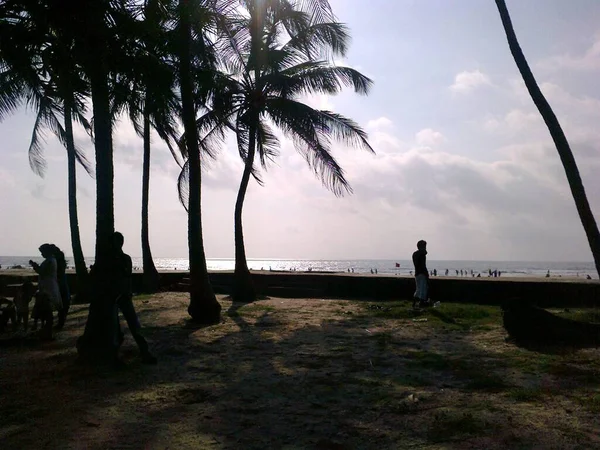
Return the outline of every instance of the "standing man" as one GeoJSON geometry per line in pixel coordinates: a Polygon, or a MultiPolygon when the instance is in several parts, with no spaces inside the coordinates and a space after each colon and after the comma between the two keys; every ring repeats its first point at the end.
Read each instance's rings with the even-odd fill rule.
{"type": "Polygon", "coordinates": [[[428,294],[428,287],[429,273],[426,266],[426,257],[427,253],[426,249],[427,243],[423,239],[417,242],[417,250],[413,253],[412,258],[415,269],[415,275],[416,289],[413,300],[413,307],[416,307],[418,301],[420,307],[427,306],[428,294]]]}
{"type": "MultiPolygon", "coordinates": [[[[119,281],[117,297],[117,304],[127,323],[128,327],[138,346],[140,351],[143,363],[150,364],[156,364],[157,360],[149,351],[147,342],[141,333],[141,325],[137,316],[132,300],[132,289],[131,285],[132,271],[132,261],[129,255],[125,254],[122,249],[124,241],[123,235],[119,232],[115,232],[113,236],[113,241],[115,254],[114,269],[119,275],[119,281]]],[[[120,336],[122,340],[122,335],[119,329],[120,336]]]]}

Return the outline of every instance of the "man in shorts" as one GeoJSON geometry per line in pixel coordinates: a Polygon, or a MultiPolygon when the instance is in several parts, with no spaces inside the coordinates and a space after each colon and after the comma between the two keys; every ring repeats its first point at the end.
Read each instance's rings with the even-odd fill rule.
{"type": "Polygon", "coordinates": [[[426,249],[427,243],[423,239],[417,242],[417,250],[413,253],[412,258],[415,269],[415,274],[416,290],[413,299],[413,307],[417,307],[417,302],[420,307],[428,306],[428,289],[429,273],[426,266],[426,257],[427,253],[426,249]]]}

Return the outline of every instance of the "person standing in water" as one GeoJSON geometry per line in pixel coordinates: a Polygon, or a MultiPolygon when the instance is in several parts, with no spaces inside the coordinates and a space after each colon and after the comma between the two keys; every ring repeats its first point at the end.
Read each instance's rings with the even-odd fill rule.
{"type": "Polygon", "coordinates": [[[415,269],[415,274],[416,290],[413,299],[413,307],[416,307],[418,301],[420,307],[427,305],[428,295],[428,291],[429,273],[426,266],[426,257],[427,253],[426,249],[427,243],[423,239],[417,242],[417,250],[413,253],[412,258],[415,269]]]}

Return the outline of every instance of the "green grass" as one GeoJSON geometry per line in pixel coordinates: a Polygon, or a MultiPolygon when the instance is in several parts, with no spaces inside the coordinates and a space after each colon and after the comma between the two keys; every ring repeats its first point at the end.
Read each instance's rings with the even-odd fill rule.
{"type": "Polygon", "coordinates": [[[404,301],[395,301],[393,302],[376,302],[363,305],[364,315],[372,317],[399,320],[407,320],[427,318],[427,322],[420,322],[430,326],[453,330],[467,331],[472,330],[484,331],[493,329],[493,326],[501,324],[502,317],[500,308],[489,306],[469,304],[442,303],[439,307],[422,310],[416,310],[412,308],[412,302],[404,301]]]}
{"type": "Polygon", "coordinates": [[[478,414],[474,414],[470,411],[466,411],[450,409],[446,409],[435,412],[433,423],[429,430],[429,437],[434,441],[445,441],[456,437],[468,435],[479,435],[486,434],[485,431],[492,432],[492,429],[487,422],[481,419],[478,414]]]}
{"type": "Polygon", "coordinates": [[[600,323],[600,309],[594,308],[592,309],[582,309],[570,310],[567,312],[559,312],[558,316],[584,322],[600,323]]]}
{"type": "Polygon", "coordinates": [[[541,400],[545,397],[546,393],[540,386],[533,386],[531,387],[520,387],[511,389],[507,393],[508,397],[518,402],[530,402],[528,403],[536,402],[541,400]]]}

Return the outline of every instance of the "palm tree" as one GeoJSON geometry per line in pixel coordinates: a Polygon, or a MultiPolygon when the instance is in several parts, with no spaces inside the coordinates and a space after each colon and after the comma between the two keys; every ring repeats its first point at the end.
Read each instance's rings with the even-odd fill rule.
{"type": "Polygon", "coordinates": [[[132,61],[127,72],[119,74],[113,102],[113,109],[115,118],[124,107],[128,110],[130,119],[137,133],[143,140],[142,203],[142,223],[141,230],[143,265],[143,287],[145,292],[156,292],[160,283],[158,272],[153,261],[149,240],[149,189],[150,175],[151,129],[153,128],[166,143],[176,161],[181,166],[173,147],[172,141],[176,140],[177,128],[176,118],[180,111],[179,100],[175,92],[175,70],[170,60],[168,43],[171,38],[167,25],[169,18],[169,0],[145,0],[142,10],[143,18],[139,25],[140,36],[136,54],[130,55],[132,61]]]}
{"type": "Polygon", "coordinates": [[[130,54],[137,44],[135,33],[137,29],[133,12],[137,6],[135,1],[119,0],[81,0],[73,3],[68,15],[54,9],[52,18],[60,24],[60,29],[66,30],[77,37],[73,53],[89,79],[94,120],[93,128],[96,163],[96,239],[95,260],[92,272],[92,287],[89,313],[84,333],[76,343],[81,356],[94,359],[115,358],[119,345],[115,278],[119,275],[113,271],[114,196],[113,180],[114,176],[112,134],[114,116],[111,107],[111,89],[115,88],[114,77],[131,63],[130,54]]]}
{"type": "MultiPolygon", "coordinates": [[[[50,129],[67,149],[68,169],[68,191],[71,238],[77,278],[78,292],[83,292],[87,275],[87,269],[82,250],[78,222],[76,191],[76,161],[93,177],[93,171],[85,156],[75,145],[72,128],[73,117],[89,131],[90,127],[85,117],[85,106],[83,99],[87,93],[87,87],[69,55],[70,44],[56,30],[44,29],[45,22],[35,15],[40,9],[33,8],[29,11],[26,4],[13,3],[10,10],[2,10],[0,54],[3,68],[0,77],[1,94],[7,105],[13,105],[6,112],[17,107],[24,101],[37,110],[35,123],[29,150],[29,159],[32,170],[39,176],[44,177],[46,165],[41,144],[43,140],[44,128],[50,129]],[[19,46],[14,45],[25,32],[29,38],[29,45],[24,46],[22,40],[19,46]],[[17,59],[13,48],[27,49],[19,51],[17,59]],[[62,112],[63,124],[58,120],[62,112]],[[10,17],[19,17],[19,20],[10,20],[10,17]]],[[[3,115],[0,110],[0,121],[3,115]]]]}
{"type": "Polygon", "coordinates": [[[202,102],[198,95],[198,85],[202,89],[203,80],[198,78],[196,70],[200,68],[210,69],[214,63],[212,52],[207,37],[207,32],[216,13],[220,13],[224,7],[215,1],[205,0],[179,0],[177,14],[178,22],[179,45],[177,50],[178,74],[182,108],[181,118],[185,135],[184,143],[188,158],[186,170],[189,175],[188,228],[189,259],[191,284],[188,312],[193,321],[208,324],[219,323],[221,307],[217,300],[209,280],[203,241],[201,221],[201,178],[198,130],[196,126],[196,105],[202,102]]]}
{"type": "Polygon", "coordinates": [[[600,233],[594,216],[588,201],[575,159],[569,144],[557,118],[548,102],[542,93],[529,66],[517,39],[506,4],[504,0],[495,0],[497,5],[512,55],[528,90],[550,133],[554,142],[565,171],[569,185],[578,213],[586,234],[594,259],[597,272],[600,277],[600,233]]]}
{"type": "Polygon", "coordinates": [[[336,66],[331,62],[331,56],[344,55],[347,49],[348,35],[346,27],[334,20],[326,1],[305,2],[306,9],[295,9],[297,5],[285,0],[266,0],[261,2],[245,1],[248,14],[232,17],[224,28],[226,44],[223,49],[224,71],[214,79],[209,111],[198,120],[197,125],[206,136],[214,135],[215,128],[236,130],[238,148],[245,165],[236,201],[234,217],[235,233],[235,284],[233,292],[233,301],[250,302],[256,300],[256,296],[246,259],[242,222],[242,208],[251,175],[261,184],[254,162],[257,154],[263,167],[278,154],[279,142],[272,129],[272,123],[294,142],[297,150],[304,155],[309,165],[335,195],[342,195],[351,189],[342,169],[330,152],[330,140],[338,140],[346,144],[373,151],[367,140],[367,135],[355,122],[334,112],[314,109],[301,101],[303,95],[317,93],[335,95],[345,86],[351,86],[358,94],[367,94],[372,81],[352,68],[336,66]],[[291,37],[283,43],[280,38],[284,33],[291,37]]]}

